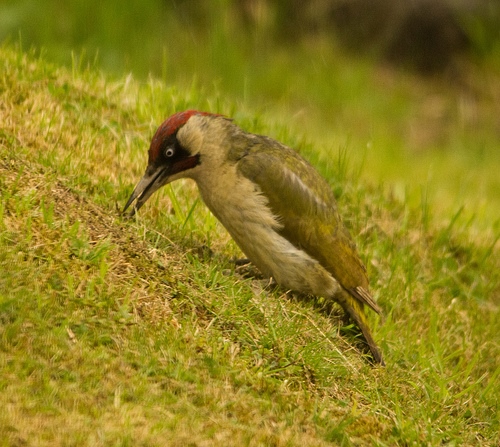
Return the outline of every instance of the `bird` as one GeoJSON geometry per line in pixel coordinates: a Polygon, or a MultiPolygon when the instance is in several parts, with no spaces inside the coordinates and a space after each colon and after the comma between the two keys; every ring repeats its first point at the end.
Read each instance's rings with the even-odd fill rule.
{"type": "Polygon", "coordinates": [[[372,297],[366,270],[351,236],[342,221],[332,189],[316,169],[293,149],[269,137],[250,133],[242,129],[231,119],[219,114],[194,110],[186,110],[172,115],[159,126],[151,140],[146,171],[134,189],[123,210],[123,214],[134,204],[128,215],[134,215],[158,189],[178,179],[187,178],[195,181],[203,202],[225,228],[244,254],[263,274],[288,290],[337,302],[360,330],[370,352],[373,364],[385,365],[383,355],[373,337],[365,311],[365,305],[380,315],[382,310],[372,297]]]}

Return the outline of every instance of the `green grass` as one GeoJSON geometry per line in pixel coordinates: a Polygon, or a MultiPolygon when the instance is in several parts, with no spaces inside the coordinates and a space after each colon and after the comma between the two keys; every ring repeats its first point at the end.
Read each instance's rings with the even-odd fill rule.
{"type": "MultiPolygon", "coordinates": [[[[361,169],[337,140],[326,146],[313,138],[305,142],[303,137],[313,121],[287,120],[274,113],[282,104],[264,114],[225,95],[203,93],[196,85],[166,86],[154,80],[140,83],[128,77],[112,80],[92,69],[59,69],[36,56],[6,46],[0,49],[0,193],[0,439],[2,445],[132,445],[136,446],[233,445],[317,446],[322,445],[499,445],[500,349],[498,223],[487,212],[483,218],[490,231],[481,231],[466,209],[443,210],[425,189],[415,204],[403,193],[359,180],[359,170],[370,171],[370,163],[361,169]],[[134,221],[124,220],[119,212],[144,169],[148,143],[155,128],[169,113],[191,107],[226,113],[250,131],[272,135],[297,148],[323,171],[339,198],[339,206],[368,266],[373,290],[386,315],[385,323],[370,317],[386,358],[387,368],[372,368],[363,358],[336,311],[329,316],[316,304],[264,286],[258,279],[241,276],[230,261],[240,254],[225,232],[199,201],[194,184],[180,181],[152,198],[134,221]]],[[[491,165],[477,173],[493,176],[491,165]]],[[[382,136],[384,123],[372,131],[382,136]]]]}
{"type": "MultiPolygon", "coordinates": [[[[294,143],[304,138],[313,145],[313,153],[321,152],[321,161],[327,173],[341,146],[347,152],[349,161],[364,183],[383,184],[387,193],[414,207],[419,206],[423,195],[432,206],[432,214],[444,222],[462,206],[465,220],[473,218],[478,231],[490,231],[491,223],[498,220],[500,205],[500,181],[496,171],[500,163],[499,139],[500,93],[500,48],[494,10],[490,20],[470,20],[465,24],[477,54],[457,62],[455,69],[443,77],[424,79],[410,73],[401,73],[386,66],[347,55],[328,35],[313,35],[302,39],[278,40],[272,9],[263,8],[260,20],[252,27],[245,26],[236,10],[238,2],[223,0],[213,2],[156,0],[130,1],[125,9],[120,1],[75,0],[64,6],[57,0],[5,0],[0,7],[0,40],[22,41],[24,48],[41,48],[48,59],[69,67],[94,65],[120,76],[129,71],[142,81],[151,74],[168,86],[177,86],[177,106],[182,109],[186,98],[206,97],[203,107],[223,110],[243,124],[267,129],[279,137],[290,137],[294,143]],[[231,101],[251,105],[252,113],[246,116],[231,101]],[[280,125],[285,119],[290,130],[280,125]],[[256,114],[261,120],[254,124],[256,114]]],[[[170,100],[163,98],[160,120],[172,109],[170,100]]],[[[157,108],[159,98],[151,98],[157,108]]]]}

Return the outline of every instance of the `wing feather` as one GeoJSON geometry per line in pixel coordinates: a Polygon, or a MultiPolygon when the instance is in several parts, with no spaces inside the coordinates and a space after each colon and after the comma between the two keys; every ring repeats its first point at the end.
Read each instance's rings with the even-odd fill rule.
{"type": "Polygon", "coordinates": [[[268,200],[270,207],[283,226],[280,231],[281,235],[319,261],[353,297],[380,313],[380,308],[374,301],[369,292],[366,270],[357,252],[355,244],[341,221],[333,193],[329,185],[313,167],[293,150],[268,137],[247,135],[252,144],[237,146],[230,155],[236,163],[240,173],[258,185],[268,200]]]}

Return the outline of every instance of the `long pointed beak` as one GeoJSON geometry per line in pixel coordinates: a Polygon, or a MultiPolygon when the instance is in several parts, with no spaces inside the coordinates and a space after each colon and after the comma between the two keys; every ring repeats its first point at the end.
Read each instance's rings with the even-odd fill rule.
{"type": "Polygon", "coordinates": [[[149,198],[152,194],[164,185],[168,183],[168,173],[165,167],[161,167],[149,174],[147,171],[136,186],[132,194],[128,200],[122,212],[125,213],[135,200],[137,200],[129,215],[131,216],[135,214],[149,198]]]}

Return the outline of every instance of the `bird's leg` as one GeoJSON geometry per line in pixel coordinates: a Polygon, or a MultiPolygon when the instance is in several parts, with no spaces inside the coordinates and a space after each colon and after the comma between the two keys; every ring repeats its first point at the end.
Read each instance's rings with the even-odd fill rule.
{"type": "Polygon", "coordinates": [[[265,277],[262,274],[259,269],[254,266],[249,259],[238,259],[233,261],[235,265],[235,272],[245,278],[262,279],[265,277]]]}
{"type": "Polygon", "coordinates": [[[247,258],[241,258],[239,259],[233,259],[234,264],[238,267],[239,266],[244,266],[251,263],[251,261],[247,258]]]}

